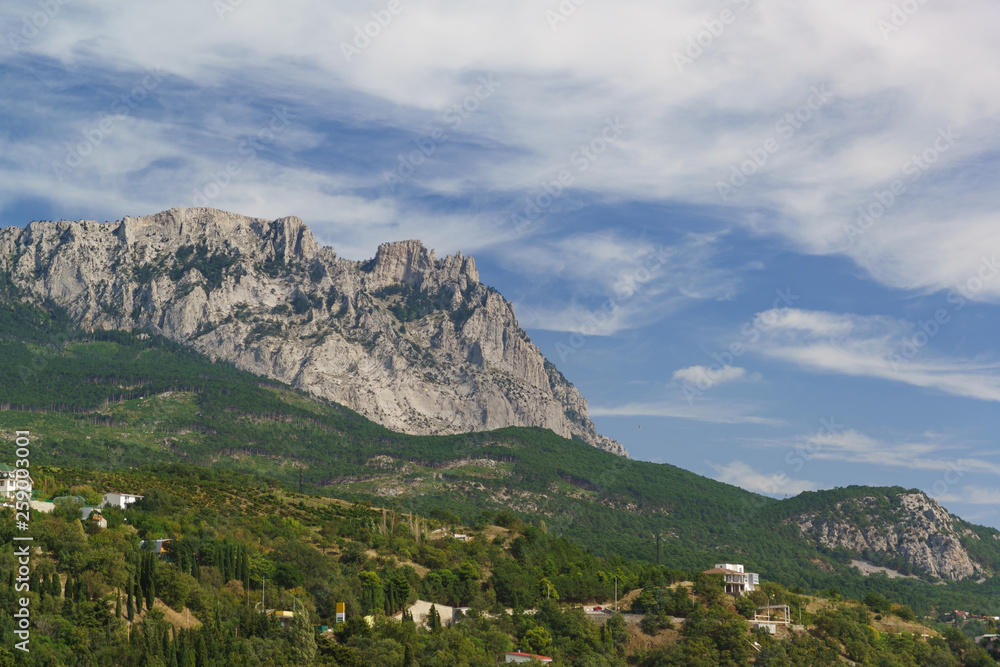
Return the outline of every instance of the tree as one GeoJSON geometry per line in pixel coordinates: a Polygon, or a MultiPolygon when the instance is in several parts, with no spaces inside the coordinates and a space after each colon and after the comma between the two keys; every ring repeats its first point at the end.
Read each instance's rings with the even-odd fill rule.
{"type": "Polygon", "coordinates": [[[442,625],[440,615],[435,605],[432,605],[427,616],[427,625],[432,633],[437,633],[442,629],[442,625]]]}
{"type": "Polygon", "coordinates": [[[301,607],[293,616],[290,629],[291,635],[290,642],[292,646],[295,660],[295,664],[305,665],[312,664],[317,652],[316,638],[309,611],[301,607]]]}
{"type": "Polygon", "coordinates": [[[527,630],[522,639],[522,643],[526,650],[531,653],[541,654],[552,642],[552,638],[546,629],[538,625],[527,630]]]}

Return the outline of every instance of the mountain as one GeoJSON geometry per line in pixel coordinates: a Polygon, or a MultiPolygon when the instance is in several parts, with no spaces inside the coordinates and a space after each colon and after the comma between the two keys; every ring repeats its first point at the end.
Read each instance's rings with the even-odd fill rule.
{"type": "Polygon", "coordinates": [[[783,504],[786,515],[785,523],[797,526],[801,533],[822,547],[845,550],[874,559],[890,558],[910,570],[948,580],[981,579],[1000,569],[1000,562],[995,558],[1000,532],[972,525],[949,513],[936,501],[920,491],[895,488],[850,487],[818,493],[805,493],[783,504]],[[982,558],[988,551],[993,557],[982,558]]]}
{"type": "Polygon", "coordinates": [[[216,358],[340,403],[396,431],[414,434],[447,434],[519,426],[538,426],[625,457],[627,453],[619,443],[598,433],[588,416],[586,400],[541,353],[518,324],[511,305],[497,291],[481,283],[473,259],[459,254],[440,259],[418,241],[386,242],[369,261],[344,260],[330,247],[320,247],[302,221],[294,216],[270,221],[194,207],[102,224],[92,221],[33,222],[26,227],[0,230],[0,274],[18,289],[19,298],[36,303],[49,300],[65,309],[75,324],[87,329],[140,330],[161,335],[216,358]]]}
{"type": "Polygon", "coordinates": [[[572,540],[607,558],[637,558],[696,571],[721,562],[741,562],[767,580],[815,591],[834,589],[857,599],[874,591],[928,613],[933,608],[1000,613],[1000,532],[954,518],[919,491],[896,488],[853,487],[808,493],[780,502],[669,465],[630,460],[533,427],[439,436],[408,435],[394,432],[342,406],[206,356],[163,337],[142,332],[82,331],[60,307],[31,306],[8,300],[0,308],[0,432],[32,431],[32,465],[118,470],[158,463],[184,463],[268,476],[306,492],[381,505],[426,516],[456,516],[473,525],[484,511],[515,517],[572,540]],[[915,577],[866,576],[853,565],[859,559],[915,577]]]}

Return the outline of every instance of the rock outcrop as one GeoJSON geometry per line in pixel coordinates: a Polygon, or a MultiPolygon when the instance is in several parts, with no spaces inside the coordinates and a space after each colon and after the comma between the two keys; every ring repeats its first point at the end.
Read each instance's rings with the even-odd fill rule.
{"type": "Polygon", "coordinates": [[[841,547],[860,554],[867,552],[902,555],[911,565],[924,573],[944,579],[959,580],[978,576],[984,573],[983,566],[975,562],[962,544],[962,539],[981,539],[932,499],[920,492],[907,492],[890,496],[891,508],[883,507],[885,499],[868,496],[845,500],[837,504],[832,512],[813,512],[800,514],[795,521],[803,534],[828,547],[841,547]]]}
{"type": "Polygon", "coordinates": [[[90,221],[33,222],[26,227],[0,230],[0,266],[26,300],[50,299],[61,306],[84,328],[137,329],[158,333],[239,367],[280,380],[345,405],[390,428],[412,434],[443,434],[517,426],[538,426],[627,457],[622,445],[596,432],[583,397],[543,356],[518,324],[511,303],[481,282],[473,259],[459,254],[440,259],[417,240],[382,244],[373,259],[362,262],[338,258],[332,248],[319,246],[304,223],[294,216],[270,221],[195,207],[106,223],[90,221]]]}

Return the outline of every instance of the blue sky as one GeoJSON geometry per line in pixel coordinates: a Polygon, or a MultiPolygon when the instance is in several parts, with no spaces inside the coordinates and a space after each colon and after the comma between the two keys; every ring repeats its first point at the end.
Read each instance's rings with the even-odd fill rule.
{"type": "Polygon", "coordinates": [[[969,520],[1000,527],[1000,348],[1000,219],[998,213],[1000,5],[984,0],[961,4],[862,2],[807,7],[789,0],[678,2],[573,0],[452,3],[404,0],[361,2],[206,0],[150,7],[147,3],[38,0],[6,3],[0,12],[0,225],[23,225],[34,219],[115,219],[199,203],[259,217],[299,216],[344,258],[370,258],[379,242],[418,237],[441,255],[460,251],[475,255],[483,279],[509,298],[534,341],[588,397],[597,428],[622,442],[635,458],[666,462],[776,497],[854,483],[920,487],[969,520]]]}

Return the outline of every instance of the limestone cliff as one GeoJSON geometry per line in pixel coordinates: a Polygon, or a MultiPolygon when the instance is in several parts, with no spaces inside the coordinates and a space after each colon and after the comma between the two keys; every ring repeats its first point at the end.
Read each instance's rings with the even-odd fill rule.
{"type": "Polygon", "coordinates": [[[142,329],[157,333],[248,370],[277,379],[345,405],[393,429],[412,434],[442,434],[516,426],[538,426],[627,457],[622,445],[596,432],[583,397],[543,356],[519,325],[509,302],[481,282],[473,259],[459,254],[439,259],[417,240],[382,244],[373,259],[362,262],[338,258],[332,248],[319,246],[304,223],[294,216],[271,221],[195,207],[102,224],[92,221],[33,222],[26,227],[0,230],[0,272],[8,274],[24,300],[52,299],[85,328],[142,329]]]}
{"type": "MultiPolygon", "coordinates": [[[[958,580],[987,574],[984,567],[973,559],[962,542],[983,539],[966,524],[943,509],[938,503],[921,492],[911,491],[879,496],[869,495],[840,501],[829,510],[802,512],[794,520],[802,533],[829,548],[841,547],[860,554],[864,553],[900,555],[920,572],[945,579],[958,580]]],[[[992,531],[992,538],[996,539],[996,531],[992,531]]]]}

